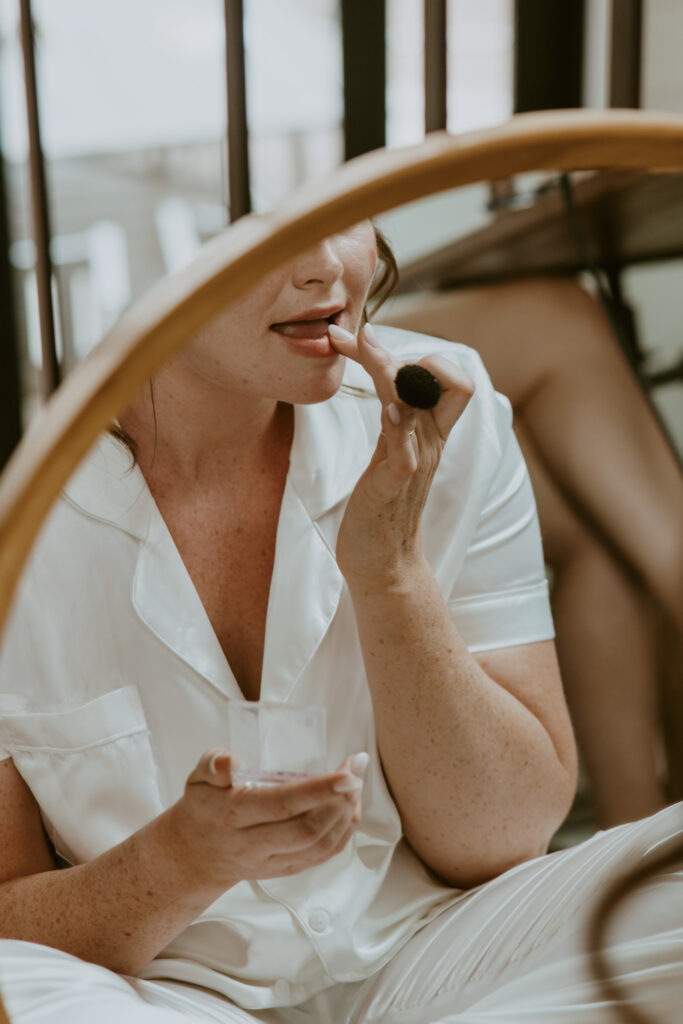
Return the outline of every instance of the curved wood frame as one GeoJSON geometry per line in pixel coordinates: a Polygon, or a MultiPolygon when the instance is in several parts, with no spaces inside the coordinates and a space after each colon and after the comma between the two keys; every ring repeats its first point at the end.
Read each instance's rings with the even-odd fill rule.
{"type": "Polygon", "coordinates": [[[165,278],[129,310],[92,353],[75,370],[53,396],[15,452],[0,481],[0,634],[4,625],[14,588],[38,531],[57,494],[100,433],[166,359],[179,350],[190,335],[265,274],[323,238],[354,223],[407,202],[454,187],[535,170],[569,170],[607,168],[683,170],[683,117],[628,111],[557,111],[516,116],[500,127],[458,136],[435,132],[420,146],[394,150],[379,150],[348,162],[323,183],[297,191],[281,208],[266,216],[246,216],[206,246],[196,260],[178,274],[165,278]]]}

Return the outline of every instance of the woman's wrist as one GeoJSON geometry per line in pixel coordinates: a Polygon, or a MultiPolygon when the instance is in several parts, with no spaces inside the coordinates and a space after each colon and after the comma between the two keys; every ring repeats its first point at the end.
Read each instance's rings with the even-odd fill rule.
{"type": "Polygon", "coordinates": [[[355,599],[394,597],[414,595],[424,580],[433,576],[430,566],[421,552],[401,555],[402,557],[387,561],[380,566],[374,566],[363,569],[345,570],[340,566],[351,595],[355,599]]]}
{"type": "Polygon", "coordinates": [[[149,853],[159,865],[161,872],[167,876],[168,883],[180,899],[186,898],[203,909],[240,880],[236,877],[219,877],[216,863],[207,863],[206,852],[203,848],[202,837],[199,830],[192,828],[192,823],[188,818],[181,798],[146,827],[150,830],[147,840],[149,844],[149,853]]]}

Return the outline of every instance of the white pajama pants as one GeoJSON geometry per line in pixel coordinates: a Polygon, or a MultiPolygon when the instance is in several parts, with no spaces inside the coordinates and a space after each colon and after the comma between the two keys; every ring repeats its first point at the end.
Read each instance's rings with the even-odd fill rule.
{"type": "MultiPolygon", "coordinates": [[[[386,966],[365,981],[337,984],[299,1006],[261,1011],[244,1011],[219,995],[184,984],[126,978],[47,947],[8,940],[0,941],[0,986],[12,1024],[242,1024],[547,1024],[613,1024],[619,1018],[591,978],[585,946],[586,926],[597,897],[611,879],[673,836],[683,836],[683,803],[641,821],[602,832],[583,844],[527,863],[474,890],[454,896],[452,903],[435,919],[415,934],[386,966]]],[[[649,882],[617,917],[607,943],[612,970],[627,989],[633,1003],[663,1022],[683,1022],[683,865],[649,882]]]]}

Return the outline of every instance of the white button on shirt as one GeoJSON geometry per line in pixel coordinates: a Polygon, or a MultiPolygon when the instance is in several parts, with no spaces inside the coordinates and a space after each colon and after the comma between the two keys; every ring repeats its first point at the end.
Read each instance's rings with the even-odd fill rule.
{"type": "Polygon", "coordinates": [[[323,909],[315,909],[308,915],[308,922],[312,931],[319,933],[324,933],[328,931],[330,927],[330,915],[323,909]]]}
{"type": "Polygon", "coordinates": [[[278,979],[273,986],[275,996],[284,1004],[287,1004],[290,993],[290,983],[285,979],[278,979]]]}
{"type": "MultiPolygon", "coordinates": [[[[11,755],[39,804],[47,831],[59,854],[74,865],[94,858],[132,833],[181,796],[185,780],[205,748],[227,744],[227,703],[242,697],[214,631],[140,471],[117,441],[105,434],[70,483],[49,520],[22,581],[0,655],[0,757],[11,755]]],[[[437,883],[402,838],[399,815],[386,786],[376,748],[372,710],[350,597],[334,558],[336,536],[348,497],[372,455],[380,428],[377,398],[340,393],[326,403],[296,408],[294,441],[279,521],[263,658],[262,699],[325,705],[330,724],[328,768],[361,749],[370,753],[360,826],[352,841],[330,861],[293,876],[237,885],[224,894],[145,968],[143,978],[172,978],[221,992],[247,1009],[300,1002],[335,982],[368,977],[451,898],[454,891],[437,883]]],[[[423,516],[423,548],[458,629],[472,652],[544,640],[553,636],[539,529],[530,482],[511,425],[510,404],[493,389],[477,353],[467,347],[390,328],[376,328],[380,340],[408,362],[433,351],[448,356],[474,379],[476,391],[446,444],[423,516]]],[[[370,379],[357,365],[348,364],[346,383],[369,389],[370,379]]]]}

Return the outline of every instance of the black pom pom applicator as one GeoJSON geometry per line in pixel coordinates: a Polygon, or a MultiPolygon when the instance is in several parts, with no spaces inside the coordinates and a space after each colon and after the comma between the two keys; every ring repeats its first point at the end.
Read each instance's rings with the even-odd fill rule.
{"type": "Polygon", "coordinates": [[[394,382],[397,394],[401,401],[414,408],[426,410],[436,406],[441,396],[442,390],[441,383],[431,372],[421,365],[413,364],[406,364],[398,370],[394,382]]]}

